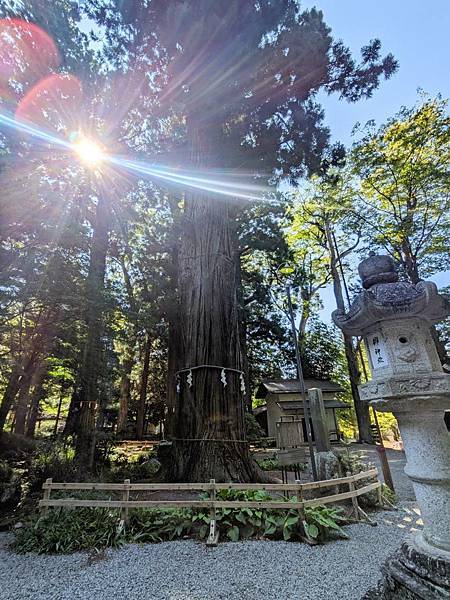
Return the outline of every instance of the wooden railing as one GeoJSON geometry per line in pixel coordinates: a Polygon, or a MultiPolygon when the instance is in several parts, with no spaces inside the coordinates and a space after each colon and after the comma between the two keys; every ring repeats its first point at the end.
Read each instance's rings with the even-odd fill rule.
{"type": "Polygon", "coordinates": [[[382,504],[381,484],[378,478],[378,469],[372,469],[367,471],[341,478],[314,482],[273,484],[267,483],[256,484],[250,483],[216,483],[214,479],[207,483],[130,483],[129,479],[121,483],[71,483],[55,482],[48,478],[43,485],[44,495],[38,506],[45,512],[50,507],[91,507],[116,508],[121,510],[121,518],[127,521],[129,509],[140,508],[206,508],[210,510],[211,520],[209,543],[216,541],[215,510],[221,508],[293,509],[303,510],[308,507],[329,504],[351,499],[356,519],[362,518],[372,523],[368,516],[358,504],[358,497],[377,489],[378,504],[382,504]],[[255,491],[259,490],[286,495],[291,492],[297,496],[297,501],[288,503],[284,500],[244,501],[216,500],[216,493],[221,490],[238,490],[255,491]],[[130,492],[159,492],[170,491],[209,492],[209,498],[197,500],[188,499],[176,500],[130,500],[130,492]],[[51,498],[51,492],[56,491],[108,491],[121,493],[121,499],[111,500],[102,500],[70,498],[51,498]],[[338,486],[348,486],[348,491],[317,497],[304,499],[305,492],[329,488],[334,488],[338,486]],[[357,483],[366,480],[370,482],[358,488],[357,483]]]}

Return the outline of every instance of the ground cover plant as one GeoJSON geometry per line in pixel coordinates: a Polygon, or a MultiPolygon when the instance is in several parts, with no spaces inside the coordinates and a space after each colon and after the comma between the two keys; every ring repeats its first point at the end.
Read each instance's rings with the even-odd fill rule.
{"type": "MultiPolygon", "coordinates": [[[[88,550],[99,551],[107,547],[118,547],[125,543],[153,543],[190,537],[204,540],[208,534],[210,518],[209,512],[196,509],[137,509],[130,511],[129,521],[125,524],[121,519],[118,511],[101,508],[79,508],[75,509],[54,509],[45,514],[32,516],[16,533],[12,548],[19,553],[33,552],[41,554],[66,553],[88,550]]],[[[216,519],[222,540],[231,541],[250,539],[267,539],[297,541],[307,539],[311,542],[324,542],[332,536],[348,537],[341,527],[347,522],[344,510],[339,507],[329,507],[321,506],[305,509],[304,514],[288,505],[297,500],[296,496],[286,500],[286,509],[223,508],[216,511],[216,519]]],[[[265,491],[246,491],[222,490],[217,493],[218,500],[265,502],[273,499],[265,491]]]]}

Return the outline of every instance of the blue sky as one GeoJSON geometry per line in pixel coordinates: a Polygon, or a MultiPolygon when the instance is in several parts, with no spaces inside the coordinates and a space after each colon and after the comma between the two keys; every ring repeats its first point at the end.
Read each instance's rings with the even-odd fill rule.
{"type": "Polygon", "coordinates": [[[320,96],[326,111],[326,122],[330,127],[334,138],[348,145],[351,141],[351,131],[355,123],[374,119],[379,123],[391,116],[403,105],[413,105],[416,101],[418,87],[432,95],[441,93],[443,97],[450,98],[450,0],[437,0],[430,2],[415,0],[317,0],[316,2],[304,1],[301,5],[306,8],[314,6],[323,11],[325,22],[331,27],[334,38],[343,40],[357,57],[361,47],[374,37],[381,40],[383,53],[392,52],[400,64],[398,72],[388,81],[383,81],[371,99],[352,104],[339,100],[337,96],[320,96]]]}
{"type": "MultiPolygon", "coordinates": [[[[364,123],[374,118],[378,125],[395,114],[402,105],[411,106],[418,100],[418,87],[433,96],[439,93],[445,98],[450,98],[450,0],[437,0],[430,2],[415,0],[319,0],[301,2],[304,9],[314,6],[323,11],[325,22],[331,27],[333,37],[344,41],[351,49],[355,56],[359,56],[359,49],[371,39],[380,38],[384,55],[391,51],[399,62],[399,70],[389,81],[383,81],[371,99],[352,104],[339,100],[337,96],[320,95],[319,99],[325,108],[326,115],[325,120],[331,131],[332,138],[350,146],[352,142],[351,131],[356,122],[364,123]]],[[[321,294],[325,306],[320,316],[327,321],[335,307],[332,291],[330,287],[321,294]]],[[[450,285],[450,272],[445,272],[432,278],[439,286],[450,285]]]]}

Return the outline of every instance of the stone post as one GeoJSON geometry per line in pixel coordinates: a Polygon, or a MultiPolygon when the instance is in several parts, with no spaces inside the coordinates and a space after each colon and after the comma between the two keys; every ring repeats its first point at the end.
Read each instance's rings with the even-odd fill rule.
{"type": "Polygon", "coordinates": [[[396,558],[392,559],[384,568],[386,576],[380,597],[388,599],[419,598],[450,598],[450,440],[444,421],[444,411],[450,408],[450,376],[443,372],[430,330],[432,324],[444,319],[450,314],[450,302],[438,293],[436,286],[430,282],[411,283],[399,281],[391,257],[372,255],[358,266],[364,290],[356,296],[348,313],[334,311],[333,320],[346,334],[364,337],[372,374],[372,380],[360,386],[361,399],[373,405],[377,411],[390,411],[396,416],[403,440],[407,461],[405,472],[412,481],[424,524],[424,531],[404,543],[396,558]]]}
{"type": "Polygon", "coordinates": [[[316,451],[315,456],[319,480],[331,479],[340,475],[339,471],[340,467],[338,458],[331,450],[329,431],[327,426],[325,409],[322,394],[322,390],[318,388],[310,388],[308,391],[308,400],[315,439],[316,451]]]}
{"type": "Polygon", "coordinates": [[[310,388],[307,392],[313,426],[315,441],[317,452],[330,452],[331,447],[328,428],[326,422],[326,414],[321,389],[317,388],[310,388]]]}

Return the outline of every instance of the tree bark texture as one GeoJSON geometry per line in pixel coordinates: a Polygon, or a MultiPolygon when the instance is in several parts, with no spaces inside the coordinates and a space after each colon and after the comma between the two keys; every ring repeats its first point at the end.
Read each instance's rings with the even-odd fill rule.
{"type": "Polygon", "coordinates": [[[42,360],[35,372],[32,383],[33,390],[31,395],[29,412],[27,416],[26,433],[26,437],[33,437],[34,435],[39,409],[39,405],[45,394],[44,383],[47,376],[47,372],[48,368],[45,362],[42,360]]]}
{"type": "Polygon", "coordinates": [[[99,367],[101,363],[101,337],[103,330],[104,282],[108,244],[108,229],[109,213],[104,199],[100,198],[97,205],[95,222],[92,237],[89,270],[87,280],[86,301],[86,316],[87,336],[83,356],[80,375],[79,404],[79,416],[76,429],[76,457],[81,467],[90,470],[93,464],[95,437],[95,420],[97,409],[99,367]]]}
{"type": "Polygon", "coordinates": [[[144,358],[143,362],[140,386],[139,400],[137,408],[136,429],[136,435],[137,439],[143,439],[145,419],[147,391],[149,374],[150,358],[152,343],[150,333],[147,333],[145,344],[144,358]]]}
{"type": "Polygon", "coordinates": [[[120,435],[124,435],[127,429],[129,405],[131,396],[131,375],[133,364],[132,348],[128,347],[125,351],[126,355],[123,361],[120,389],[119,409],[117,423],[117,433],[120,435]]]}
{"type": "MultiPolygon", "coordinates": [[[[239,372],[226,371],[226,385],[221,381],[221,367],[243,370],[239,324],[235,254],[238,248],[230,227],[229,204],[222,199],[199,192],[192,192],[187,195],[185,210],[185,225],[179,260],[180,321],[180,358],[179,363],[182,368],[201,367],[192,371],[192,385],[187,381],[187,371],[180,374],[179,388],[174,417],[171,461],[169,467],[170,478],[180,481],[206,481],[213,477],[218,481],[253,481],[261,479],[263,475],[250,456],[246,438],[244,420],[244,394],[241,389],[239,372]],[[220,368],[205,367],[201,365],[219,366],[220,368]]],[[[191,156],[193,168],[211,166],[211,149],[208,143],[209,132],[189,123],[188,128],[192,145],[191,156]]]]}
{"type": "Polygon", "coordinates": [[[17,360],[14,364],[7,383],[2,399],[0,410],[0,435],[4,428],[9,411],[12,405],[20,387],[20,381],[22,373],[22,368],[20,360],[17,360]]]}
{"type": "Polygon", "coordinates": [[[21,435],[25,435],[26,416],[27,416],[30,399],[30,389],[35,370],[34,365],[33,367],[24,372],[21,380],[17,403],[16,405],[15,422],[14,433],[21,435]]]}

